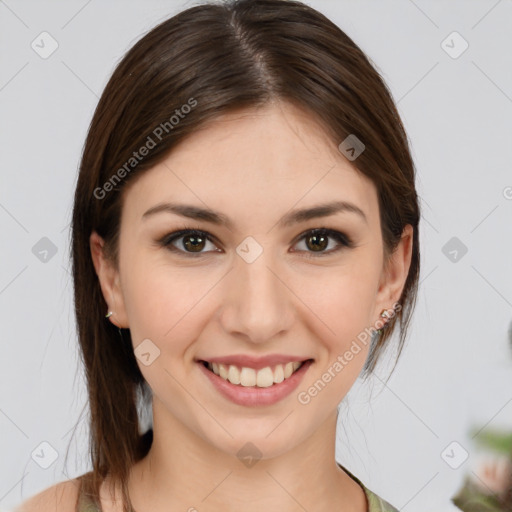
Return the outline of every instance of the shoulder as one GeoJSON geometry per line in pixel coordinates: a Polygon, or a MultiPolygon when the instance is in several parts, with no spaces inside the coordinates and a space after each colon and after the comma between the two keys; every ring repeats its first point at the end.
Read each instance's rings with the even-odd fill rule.
{"type": "Polygon", "coordinates": [[[56,484],[42,491],[26,500],[16,507],[12,512],[74,512],[76,508],[76,504],[78,497],[80,483],[78,479],[70,479],[56,484]]]}

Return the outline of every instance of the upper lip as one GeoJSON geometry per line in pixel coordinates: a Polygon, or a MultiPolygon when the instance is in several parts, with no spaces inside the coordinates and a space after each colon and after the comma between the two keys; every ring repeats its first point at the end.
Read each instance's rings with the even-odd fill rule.
{"type": "Polygon", "coordinates": [[[204,359],[198,359],[201,361],[226,365],[226,366],[233,365],[241,367],[246,367],[256,369],[260,369],[290,362],[302,362],[311,359],[306,357],[280,354],[272,354],[260,357],[245,355],[234,355],[215,357],[204,359]]]}

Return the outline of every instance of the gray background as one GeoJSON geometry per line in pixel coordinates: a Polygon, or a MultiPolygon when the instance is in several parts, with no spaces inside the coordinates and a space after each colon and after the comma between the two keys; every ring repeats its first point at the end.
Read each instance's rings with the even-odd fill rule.
{"type": "MultiPolygon", "coordinates": [[[[418,173],[417,185],[423,212],[421,225],[422,269],[418,303],[404,356],[386,387],[381,380],[387,370],[385,364],[368,385],[357,382],[341,408],[337,458],[374,491],[405,512],[456,510],[449,502],[467,472],[474,470],[480,457],[468,429],[473,427],[498,428],[512,425],[512,354],[507,344],[507,329],[512,316],[512,179],[510,138],[512,134],[512,1],[356,1],[311,0],[307,3],[327,15],[363,48],[389,84],[410,138],[418,173]],[[460,444],[450,455],[454,465],[466,449],[470,458],[453,470],[441,455],[453,440],[460,444]],[[452,237],[468,251],[454,261],[450,254],[452,237]],[[470,45],[464,53],[454,58],[463,43],[449,35],[456,30],[470,45]]],[[[1,354],[0,361],[0,509],[7,509],[52,484],[88,471],[86,395],[78,354],[72,304],[68,230],[78,162],[92,112],[114,67],[127,49],[156,23],[195,3],[168,1],[32,1],[0,0],[0,142],[2,263],[0,267],[1,354]],[[30,45],[45,30],[59,43],[56,51],[44,60],[30,45]],[[46,236],[58,251],[44,262],[33,248],[46,236]],[[52,448],[42,442],[50,443],[58,458],[46,469],[40,466],[52,462],[52,448]]]]}

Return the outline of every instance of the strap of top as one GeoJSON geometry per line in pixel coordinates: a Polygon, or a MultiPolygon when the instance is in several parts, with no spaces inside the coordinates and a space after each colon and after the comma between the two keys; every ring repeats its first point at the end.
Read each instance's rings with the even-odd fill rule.
{"type": "Polygon", "coordinates": [[[81,490],[79,497],[78,504],[78,512],[101,512],[100,510],[89,496],[85,495],[81,490]]]}
{"type": "MultiPolygon", "coordinates": [[[[81,492],[78,499],[78,512],[102,512],[100,507],[95,503],[91,497],[81,492]]],[[[132,512],[136,512],[133,509],[132,512]]]]}

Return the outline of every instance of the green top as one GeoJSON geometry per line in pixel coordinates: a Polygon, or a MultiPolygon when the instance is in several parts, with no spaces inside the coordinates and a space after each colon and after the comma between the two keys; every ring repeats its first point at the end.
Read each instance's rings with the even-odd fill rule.
{"type": "MultiPolygon", "coordinates": [[[[345,468],[338,463],[338,466],[342,469],[355,481],[361,486],[365,493],[369,506],[367,512],[398,512],[398,510],[368,489],[363,483],[345,468]]],[[[81,493],[79,497],[79,501],[78,512],[101,512],[101,509],[96,505],[94,503],[90,497],[81,493]]]]}
{"type": "Polygon", "coordinates": [[[398,510],[386,501],[375,494],[367,488],[363,483],[344,467],[338,463],[336,464],[342,469],[354,480],[363,488],[369,504],[368,512],[398,512],[398,510]]]}

